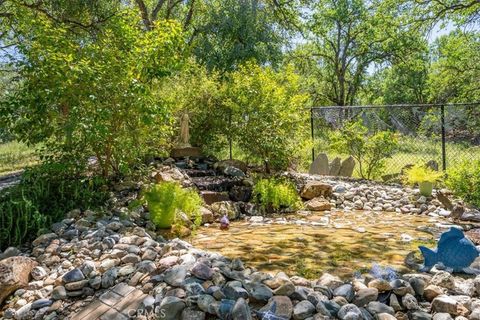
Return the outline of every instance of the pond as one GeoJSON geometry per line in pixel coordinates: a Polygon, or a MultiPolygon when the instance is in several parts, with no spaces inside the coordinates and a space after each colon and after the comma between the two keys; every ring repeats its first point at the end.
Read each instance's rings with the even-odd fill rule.
{"type": "Polygon", "coordinates": [[[354,212],[334,212],[323,214],[280,216],[255,222],[247,221],[232,222],[228,230],[222,231],[216,223],[206,227],[202,227],[188,240],[195,246],[202,249],[218,252],[228,257],[237,257],[261,271],[275,272],[283,271],[290,275],[296,274],[309,278],[315,278],[325,271],[344,278],[351,277],[354,272],[365,272],[375,264],[386,267],[391,267],[402,273],[410,271],[404,264],[404,259],[408,253],[417,249],[418,245],[435,246],[435,238],[448,226],[443,224],[441,219],[427,216],[380,212],[352,211],[354,212]]]}

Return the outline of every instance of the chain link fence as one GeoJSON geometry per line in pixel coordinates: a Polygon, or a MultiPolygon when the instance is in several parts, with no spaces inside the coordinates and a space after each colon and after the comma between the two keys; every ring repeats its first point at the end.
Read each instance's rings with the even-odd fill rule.
{"type": "MultiPolygon", "coordinates": [[[[391,177],[396,176],[407,166],[419,163],[425,163],[429,162],[441,171],[464,161],[480,160],[480,103],[452,104],[394,105],[370,106],[347,106],[315,107],[310,109],[311,119],[311,133],[313,142],[312,155],[312,162],[319,153],[324,153],[331,159],[338,157],[344,158],[350,155],[340,154],[332,149],[332,136],[341,132],[346,124],[353,121],[361,121],[368,130],[368,136],[381,131],[387,131],[395,133],[398,139],[398,144],[392,156],[386,160],[384,171],[382,176],[384,181],[391,177]]],[[[353,175],[359,177],[357,168],[353,175]]]]}

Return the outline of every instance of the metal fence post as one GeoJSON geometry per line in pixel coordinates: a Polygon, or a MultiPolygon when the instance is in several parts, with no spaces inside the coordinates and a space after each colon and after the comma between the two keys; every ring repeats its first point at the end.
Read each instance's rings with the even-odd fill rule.
{"type": "Polygon", "coordinates": [[[443,171],[447,170],[446,169],[446,162],[447,164],[446,157],[446,139],[445,120],[445,107],[443,104],[441,107],[441,122],[442,146],[442,163],[443,171]]]}
{"type": "Polygon", "coordinates": [[[312,162],[315,161],[315,149],[314,142],[315,144],[314,131],[314,124],[313,111],[313,107],[311,107],[310,110],[310,122],[311,130],[312,148],[312,162]]]}

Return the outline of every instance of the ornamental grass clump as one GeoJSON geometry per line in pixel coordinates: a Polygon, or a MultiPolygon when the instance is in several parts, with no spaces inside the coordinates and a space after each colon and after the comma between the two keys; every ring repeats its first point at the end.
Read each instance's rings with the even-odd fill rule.
{"type": "Polygon", "coordinates": [[[301,200],[295,188],[291,182],[273,178],[268,179],[261,179],[256,184],[253,191],[253,200],[257,203],[265,210],[271,212],[282,209],[295,210],[301,208],[302,204],[301,200]]]}
{"type": "Polygon", "coordinates": [[[404,183],[408,184],[413,186],[418,184],[421,194],[425,196],[431,196],[433,189],[433,184],[442,180],[443,173],[434,170],[424,165],[417,164],[410,168],[405,171],[403,178],[404,183]]]}
{"type": "Polygon", "coordinates": [[[163,182],[150,187],[144,194],[144,199],[146,200],[148,209],[151,215],[151,219],[158,228],[170,228],[174,225],[183,224],[184,222],[177,217],[183,212],[197,227],[201,222],[201,217],[200,210],[203,202],[200,196],[193,190],[181,188],[181,185],[175,182],[163,182]]]}

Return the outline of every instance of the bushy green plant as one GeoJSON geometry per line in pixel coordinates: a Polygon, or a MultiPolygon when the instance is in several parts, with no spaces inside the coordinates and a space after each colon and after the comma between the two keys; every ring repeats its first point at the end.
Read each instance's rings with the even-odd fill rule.
{"type": "Polygon", "coordinates": [[[163,182],[154,185],[145,192],[144,196],[151,216],[151,220],[160,228],[169,228],[175,224],[182,223],[181,219],[177,219],[177,214],[181,212],[185,213],[190,220],[194,220],[195,225],[199,225],[201,221],[200,209],[203,202],[201,198],[196,191],[188,189],[184,189],[181,185],[175,182],[163,182]]]}
{"type": "Polygon", "coordinates": [[[254,201],[262,206],[266,211],[271,211],[289,208],[287,209],[295,210],[300,208],[302,203],[300,198],[293,184],[290,182],[275,178],[261,179],[254,184],[253,197],[254,201]]]}
{"type": "Polygon", "coordinates": [[[43,143],[44,149],[43,156],[53,161],[69,162],[73,166],[84,167],[89,157],[96,156],[98,169],[104,177],[126,173],[146,156],[169,144],[172,133],[174,119],[171,108],[155,96],[156,83],[178,69],[182,61],[183,39],[180,25],[173,21],[158,21],[150,32],[145,32],[138,27],[142,19],[128,8],[108,19],[102,25],[102,30],[93,35],[71,32],[67,25],[55,22],[44,15],[38,15],[21,6],[12,5],[12,20],[17,23],[15,29],[21,39],[16,47],[19,53],[13,56],[21,80],[19,88],[5,97],[0,107],[0,123],[5,123],[21,141],[31,144],[43,143]]]}
{"type": "Polygon", "coordinates": [[[424,165],[417,164],[410,168],[405,170],[403,181],[407,184],[413,185],[424,182],[429,182],[434,183],[442,179],[443,173],[434,170],[424,165]]]}
{"type": "Polygon", "coordinates": [[[231,123],[229,128],[233,136],[233,143],[241,149],[246,155],[260,163],[267,161],[273,169],[284,169],[299,156],[304,142],[308,141],[307,114],[304,109],[308,98],[301,92],[299,77],[290,65],[279,71],[276,71],[269,67],[262,67],[252,63],[247,63],[229,75],[225,96],[225,104],[231,113],[231,123]]]}
{"type": "Polygon", "coordinates": [[[77,208],[83,210],[96,208],[104,204],[107,199],[107,194],[105,190],[105,182],[99,178],[66,175],[63,165],[48,164],[29,169],[23,174],[21,182],[17,185],[0,191],[0,249],[4,249],[9,246],[16,246],[21,245],[35,238],[41,229],[50,228],[51,224],[64,218],[67,212],[77,208]]]}
{"type": "Polygon", "coordinates": [[[480,208],[480,159],[475,161],[465,161],[447,171],[446,185],[457,195],[464,199],[468,203],[480,208]]]}
{"type": "Polygon", "coordinates": [[[383,173],[385,166],[385,160],[393,155],[398,145],[397,137],[394,133],[387,131],[381,131],[369,136],[368,128],[363,125],[361,121],[347,123],[344,127],[333,135],[330,147],[338,152],[351,155],[357,162],[359,167],[358,171],[361,177],[366,179],[370,179],[378,177],[383,173]]]}

